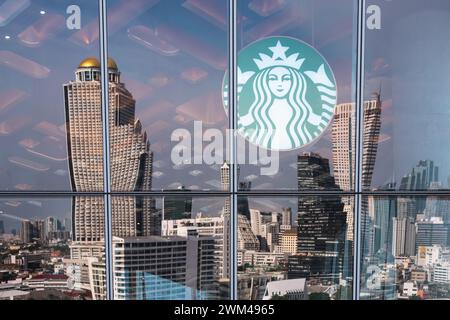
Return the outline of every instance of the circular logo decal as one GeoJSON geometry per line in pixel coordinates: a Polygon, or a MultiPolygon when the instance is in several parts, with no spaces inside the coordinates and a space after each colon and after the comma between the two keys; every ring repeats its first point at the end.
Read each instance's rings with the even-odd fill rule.
{"type": "MultiPolygon", "coordinates": [[[[319,52],[309,45],[299,40],[288,37],[271,37],[254,42],[239,53],[237,70],[238,90],[238,132],[250,142],[266,149],[282,151],[298,149],[316,140],[324,131],[331,121],[336,105],[337,90],[334,75],[329,65],[319,52]]],[[[223,100],[226,111],[228,111],[228,78],[226,74],[223,89],[223,100]]]]}

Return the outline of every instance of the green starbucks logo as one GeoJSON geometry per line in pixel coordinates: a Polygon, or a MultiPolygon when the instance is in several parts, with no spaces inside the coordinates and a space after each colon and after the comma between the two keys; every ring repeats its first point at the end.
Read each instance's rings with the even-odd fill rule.
{"type": "MultiPolygon", "coordinates": [[[[301,148],[317,139],[324,131],[331,121],[336,104],[336,82],[331,68],[322,56],[311,46],[301,41],[287,37],[271,37],[255,42],[241,51],[238,58],[238,132],[252,143],[267,149],[283,151],[301,148]]],[[[224,104],[227,111],[228,99],[228,83],[227,78],[224,82],[223,94],[224,104]]]]}

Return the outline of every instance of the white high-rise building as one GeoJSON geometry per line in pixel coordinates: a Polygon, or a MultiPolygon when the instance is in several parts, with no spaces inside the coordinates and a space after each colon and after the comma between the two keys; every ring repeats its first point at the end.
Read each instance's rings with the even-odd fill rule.
{"type": "MultiPolygon", "coordinates": [[[[336,106],[332,129],[333,173],[336,182],[342,190],[346,191],[353,190],[355,186],[356,132],[355,103],[346,103],[336,106]]],[[[367,190],[371,189],[372,177],[375,164],[379,139],[381,124],[381,103],[380,94],[377,93],[375,99],[364,102],[363,128],[362,170],[361,175],[362,189],[367,190]]],[[[373,253],[373,245],[374,237],[372,228],[373,222],[368,215],[368,202],[367,197],[363,197],[361,205],[361,220],[363,239],[363,253],[366,255],[373,253]]],[[[347,215],[347,225],[346,240],[353,240],[353,224],[354,202],[352,197],[343,198],[343,202],[346,204],[345,209],[347,215]]]]}
{"type": "Polygon", "coordinates": [[[405,256],[409,257],[411,256],[415,256],[416,229],[415,224],[413,219],[409,217],[403,218],[393,218],[393,235],[392,244],[393,242],[392,251],[393,256],[405,256]]]}
{"type": "Polygon", "coordinates": [[[188,219],[166,220],[162,220],[162,236],[177,236],[186,237],[190,236],[205,237],[212,237],[214,240],[215,254],[216,258],[215,273],[218,278],[228,278],[228,270],[226,266],[229,260],[227,249],[226,248],[230,245],[224,242],[224,228],[225,216],[223,215],[219,217],[205,217],[200,213],[194,218],[188,219]]]}
{"type": "MultiPolygon", "coordinates": [[[[70,175],[73,192],[94,192],[103,190],[103,154],[100,62],[95,58],[88,58],[81,62],[75,74],[76,79],[64,85],[66,124],[70,175]]],[[[111,144],[111,179],[112,191],[151,191],[152,163],[152,155],[146,133],[142,131],[141,122],[135,118],[135,102],[132,95],[120,81],[120,73],[115,62],[110,58],[108,62],[109,74],[109,125],[111,144]]],[[[158,217],[155,213],[153,199],[136,199],[136,197],[113,197],[112,205],[113,234],[117,236],[133,236],[154,234],[158,228],[158,217]]],[[[81,243],[93,243],[103,241],[104,233],[104,205],[102,197],[79,196],[74,198],[73,205],[74,241],[81,243]]]]}
{"type": "Polygon", "coordinates": [[[163,300],[174,299],[193,300],[210,298],[217,295],[217,284],[214,272],[215,263],[214,246],[214,239],[210,237],[181,237],[175,236],[167,237],[152,236],[148,237],[133,237],[125,238],[113,237],[113,261],[114,287],[114,300],[163,300]]]}
{"type": "MultiPolygon", "coordinates": [[[[355,181],[355,159],[356,155],[355,140],[356,129],[355,108],[355,103],[345,103],[337,106],[335,112],[332,128],[333,162],[333,172],[336,182],[342,190],[348,191],[353,189],[355,181]]],[[[381,103],[380,96],[378,93],[376,99],[371,100],[364,102],[364,123],[362,177],[362,186],[365,190],[370,189],[371,183],[377,152],[381,123],[381,103]]]]}

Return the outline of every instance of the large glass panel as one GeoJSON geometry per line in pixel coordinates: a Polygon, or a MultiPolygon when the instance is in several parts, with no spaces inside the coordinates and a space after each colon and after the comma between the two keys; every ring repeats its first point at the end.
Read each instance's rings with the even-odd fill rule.
{"type": "Polygon", "coordinates": [[[241,190],[278,190],[283,189],[296,190],[299,186],[296,177],[298,166],[298,155],[313,152],[329,160],[330,169],[336,178],[336,185],[323,187],[329,189],[353,190],[355,140],[354,75],[356,31],[356,1],[306,0],[269,1],[263,0],[238,1],[239,32],[238,37],[239,54],[238,59],[238,113],[240,184],[241,190]]]}
{"type": "Polygon", "coordinates": [[[362,216],[362,237],[361,242],[363,257],[363,261],[361,277],[361,299],[384,299],[388,300],[399,299],[450,299],[450,196],[403,196],[365,196],[364,200],[368,205],[368,213],[362,216]]]}
{"type": "Polygon", "coordinates": [[[102,152],[100,93],[100,66],[98,60],[99,14],[97,1],[87,0],[67,0],[55,1],[33,0],[5,0],[0,2],[0,104],[0,191],[41,191],[56,190],[97,191],[102,190],[102,152]]]}
{"type": "Polygon", "coordinates": [[[99,300],[105,298],[104,231],[104,206],[102,197],[85,197],[69,197],[53,198],[49,197],[29,198],[12,197],[8,198],[0,198],[0,300],[99,300]]]}
{"type": "Polygon", "coordinates": [[[185,190],[221,190],[220,168],[225,162],[226,130],[228,123],[221,97],[222,82],[227,65],[228,22],[227,13],[228,0],[205,1],[201,0],[180,1],[176,0],[109,0],[108,7],[109,54],[114,60],[110,60],[110,111],[112,191],[185,190]]]}
{"type": "Polygon", "coordinates": [[[247,197],[241,195],[238,199],[238,250],[237,254],[238,272],[238,293],[241,300],[339,300],[352,298],[353,217],[354,201],[352,197],[340,196],[259,197],[255,196],[247,197]]]}
{"type": "Polygon", "coordinates": [[[450,41],[447,30],[450,26],[450,2],[443,0],[430,1],[420,0],[387,1],[375,0],[370,2],[365,45],[365,87],[366,99],[374,101],[366,105],[364,141],[363,184],[364,189],[431,190],[449,189],[450,164],[448,160],[450,156],[450,97],[448,93],[450,82],[447,71],[450,67],[448,56],[450,49],[450,41]],[[373,92],[377,93],[372,99],[373,92]]]}
{"type": "Polygon", "coordinates": [[[113,253],[114,299],[121,300],[190,300],[229,299],[229,274],[231,253],[229,237],[230,231],[230,205],[229,198],[192,197],[188,193],[183,195],[175,194],[156,198],[136,196],[116,196],[112,197],[113,241],[112,247],[113,253]]]}

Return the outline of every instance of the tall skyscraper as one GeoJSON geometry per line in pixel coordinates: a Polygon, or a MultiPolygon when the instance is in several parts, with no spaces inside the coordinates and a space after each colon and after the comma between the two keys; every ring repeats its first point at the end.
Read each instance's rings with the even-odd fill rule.
{"type": "Polygon", "coordinates": [[[424,212],[425,219],[430,219],[436,217],[442,218],[443,222],[449,224],[450,222],[450,196],[427,196],[426,201],[424,212]]]}
{"type": "MultiPolygon", "coordinates": [[[[340,280],[344,272],[344,261],[346,229],[346,215],[344,211],[344,204],[339,196],[327,196],[323,197],[309,196],[300,196],[298,202],[298,226],[297,255],[290,256],[288,260],[288,278],[311,277],[316,277],[336,282],[340,280]]],[[[299,190],[322,190],[339,189],[330,173],[329,161],[312,152],[298,156],[298,184],[299,190]]]]}
{"type": "MultiPolygon", "coordinates": [[[[191,218],[192,212],[192,196],[181,195],[179,196],[167,196],[163,197],[163,220],[183,219],[187,219],[191,218]]],[[[189,191],[183,186],[182,186],[175,190],[169,190],[174,193],[184,191],[189,191]]]]}
{"type": "MultiPolygon", "coordinates": [[[[355,141],[356,131],[355,108],[355,103],[345,103],[337,106],[335,112],[334,120],[332,126],[333,169],[333,173],[337,183],[342,190],[353,190],[355,181],[355,160],[356,154],[355,141]]],[[[381,123],[381,98],[377,93],[375,99],[364,102],[364,123],[362,171],[362,187],[366,190],[371,188],[372,177],[376,159],[381,123]]]]}
{"type": "Polygon", "coordinates": [[[374,222],[373,247],[373,252],[376,253],[380,250],[387,254],[392,252],[393,221],[396,215],[397,206],[395,197],[383,196],[379,196],[375,197],[371,196],[368,199],[369,215],[374,222]]]}
{"type": "Polygon", "coordinates": [[[393,256],[404,256],[408,257],[416,255],[415,246],[416,233],[414,219],[410,217],[397,217],[393,219],[393,229],[392,248],[392,252],[393,256]]]}
{"type": "Polygon", "coordinates": [[[45,224],[44,220],[37,220],[33,221],[27,220],[22,220],[21,224],[20,235],[21,241],[24,243],[30,243],[36,240],[42,242],[46,240],[45,229],[45,224]]]}
{"type": "Polygon", "coordinates": [[[21,223],[20,234],[20,238],[23,244],[24,243],[30,243],[34,235],[33,234],[33,228],[32,224],[30,220],[23,220],[21,223]]]}
{"type": "MultiPolygon", "coordinates": [[[[248,198],[247,196],[239,196],[237,200],[237,208],[238,214],[239,214],[246,216],[249,220],[250,218],[250,212],[248,198]]],[[[239,191],[250,191],[251,189],[251,182],[239,182],[239,191]]]]}
{"type": "MultiPolygon", "coordinates": [[[[335,112],[334,120],[332,126],[333,169],[334,175],[336,182],[342,190],[351,190],[355,187],[356,131],[355,103],[345,103],[337,106],[335,112]]],[[[380,93],[376,93],[374,99],[364,102],[363,128],[362,171],[361,174],[361,180],[363,190],[371,189],[372,177],[376,159],[379,138],[381,125],[381,100],[380,93]]],[[[367,197],[363,197],[361,204],[361,221],[363,241],[363,249],[364,255],[372,254],[373,250],[372,246],[374,239],[373,222],[368,215],[368,201],[367,197]]],[[[351,196],[343,202],[345,202],[345,207],[344,209],[347,214],[347,240],[353,241],[353,225],[354,201],[351,196]]]]}
{"type": "MultiPolygon", "coordinates": [[[[81,62],[75,73],[76,79],[64,85],[66,124],[70,174],[73,191],[103,191],[103,154],[100,62],[95,58],[88,58],[81,62]]],[[[108,62],[109,74],[109,118],[111,149],[111,180],[112,190],[126,192],[151,190],[152,174],[152,155],[146,133],[142,131],[141,122],[135,118],[135,100],[120,79],[120,73],[115,62],[110,58],[108,62]]],[[[118,236],[136,236],[150,234],[157,231],[160,218],[155,214],[154,203],[151,199],[131,197],[113,197],[112,205],[113,235],[118,236]]],[[[101,197],[92,197],[76,196],[73,201],[74,240],[83,243],[102,241],[104,232],[104,205],[101,197]]]]}
{"type": "MultiPolygon", "coordinates": [[[[407,191],[417,191],[433,189],[437,189],[438,186],[440,186],[439,181],[439,168],[435,165],[433,161],[429,160],[421,160],[416,167],[413,168],[410,173],[402,177],[399,189],[407,191]]],[[[416,209],[418,213],[424,212],[426,205],[426,197],[415,197],[414,200],[416,204],[416,209]]]]}
{"type": "Polygon", "coordinates": [[[415,243],[416,251],[420,246],[429,247],[434,245],[447,246],[449,233],[448,228],[449,226],[445,224],[441,218],[432,218],[429,220],[423,220],[417,221],[417,228],[416,245],[415,243]]]}
{"type": "MultiPolygon", "coordinates": [[[[400,190],[427,190],[431,187],[433,182],[439,182],[439,168],[435,165],[433,161],[429,160],[421,160],[416,167],[413,168],[410,173],[402,177],[400,184],[400,190]]],[[[418,209],[423,209],[422,207],[418,209]]]]}
{"type": "Polygon", "coordinates": [[[292,209],[290,208],[282,208],[282,222],[281,224],[282,228],[288,230],[292,228],[293,224],[292,213],[292,209]]]}

